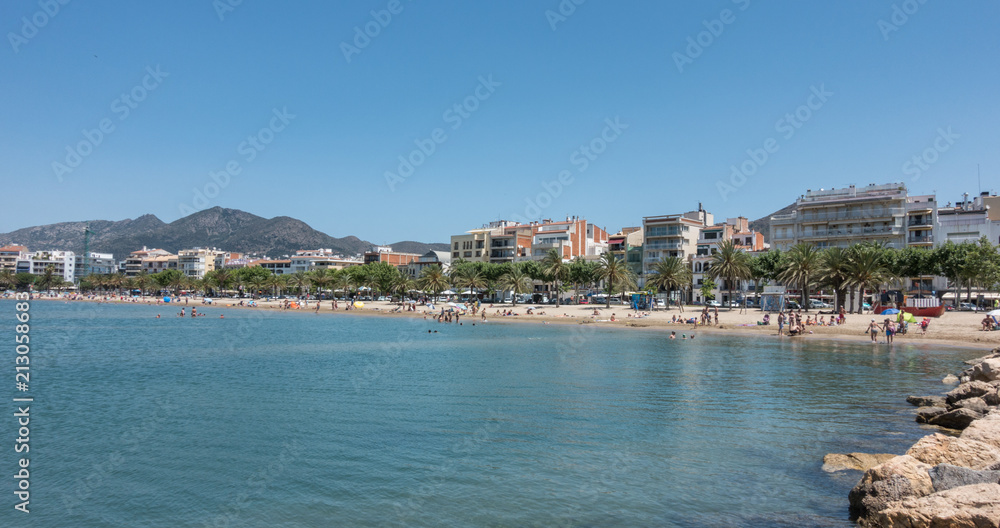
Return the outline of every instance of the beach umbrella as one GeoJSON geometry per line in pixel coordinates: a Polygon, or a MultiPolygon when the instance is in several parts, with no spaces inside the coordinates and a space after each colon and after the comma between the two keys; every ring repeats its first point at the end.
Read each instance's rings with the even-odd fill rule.
{"type": "Polygon", "coordinates": [[[899,310],[895,309],[886,309],[881,312],[882,315],[894,315],[899,313],[899,310]]]}
{"type": "Polygon", "coordinates": [[[163,302],[165,303],[169,303],[171,300],[171,298],[169,297],[163,297],[163,302]]]}
{"type": "Polygon", "coordinates": [[[998,310],[994,310],[989,312],[988,311],[986,315],[993,317],[1000,317],[1000,309],[996,309],[998,310]]]}
{"type": "Polygon", "coordinates": [[[363,308],[365,304],[362,302],[358,301],[354,303],[354,306],[357,308],[363,308]]]}

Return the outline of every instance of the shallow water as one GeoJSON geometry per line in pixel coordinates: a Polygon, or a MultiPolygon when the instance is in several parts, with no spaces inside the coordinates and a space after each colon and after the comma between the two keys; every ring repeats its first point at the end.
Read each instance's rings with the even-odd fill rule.
{"type": "MultiPolygon", "coordinates": [[[[697,340],[668,340],[662,332],[528,324],[447,325],[416,320],[228,310],[204,307],[207,317],[178,319],[168,307],[38,302],[32,303],[31,512],[15,512],[9,490],[0,526],[259,526],[276,527],[351,526],[848,526],[846,494],[860,476],[858,472],[823,473],[820,462],[826,452],[901,452],[929,430],[918,428],[905,395],[942,392],[941,378],[978,352],[955,348],[870,345],[864,336],[849,342],[698,335],[697,340]]],[[[16,473],[14,418],[5,414],[2,446],[3,473],[16,473]]],[[[13,343],[13,302],[0,301],[4,340],[13,343]]],[[[13,373],[13,351],[7,350],[5,371],[13,373]]],[[[18,395],[10,373],[9,394],[18,395]]]]}

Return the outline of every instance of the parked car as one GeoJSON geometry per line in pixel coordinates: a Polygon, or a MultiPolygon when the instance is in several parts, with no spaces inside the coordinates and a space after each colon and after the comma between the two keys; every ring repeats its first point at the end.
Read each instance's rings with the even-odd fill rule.
{"type": "Polygon", "coordinates": [[[821,309],[830,308],[831,305],[821,300],[817,299],[810,299],[809,304],[811,309],[821,309]]]}
{"type": "Polygon", "coordinates": [[[707,306],[712,307],[722,307],[722,303],[719,301],[715,300],[711,300],[706,303],[707,306]]]}
{"type": "Polygon", "coordinates": [[[659,299],[655,301],[655,304],[656,308],[661,309],[665,309],[666,307],[666,303],[663,299],[659,299]]]}
{"type": "Polygon", "coordinates": [[[964,303],[960,303],[959,308],[960,311],[976,311],[979,309],[978,308],[975,304],[966,302],[964,303]]]}
{"type": "Polygon", "coordinates": [[[380,296],[376,299],[379,301],[386,301],[391,300],[384,296],[380,296]]]}
{"type": "Polygon", "coordinates": [[[787,307],[792,310],[797,310],[801,309],[800,305],[795,301],[790,301],[787,303],[787,307]]]}
{"type": "Polygon", "coordinates": [[[737,307],[737,308],[742,306],[742,303],[738,301],[729,301],[728,306],[731,307],[737,307]]]}

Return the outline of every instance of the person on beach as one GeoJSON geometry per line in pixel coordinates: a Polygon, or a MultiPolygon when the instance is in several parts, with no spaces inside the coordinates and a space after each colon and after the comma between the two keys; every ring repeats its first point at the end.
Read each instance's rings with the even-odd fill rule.
{"type": "Polygon", "coordinates": [[[841,305],[839,312],[839,320],[837,324],[842,325],[846,323],[846,313],[845,308],[841,305]]]}
{"type": "Polygon", "coordinates": [[[884,323],[884,327],[887,341],[888,344],[892,344],[893,340],[893,336],[895,332],[895,325],[891,320],[887,318],[884,323]]]}
{"type": "Polygon", "coordinates": [[[879,331],[879,326],[873,318],[868,327],[868,333],[870,334],[872,344],[877,343],[877,335],[879,331]]]}
{"type": "Polygon", "coordinates": [[[191,316],[192,317],[197,317],[198,313],[197,315],[196,307],[192,307],[191,316]]]}
{"type": "Polygon", "coordinates": [[[785,317],[783,312],[779,312],[777,319],[778,331],[778,335],[781,336],[783,335],[784,324],[785,322],[785,317]]]}

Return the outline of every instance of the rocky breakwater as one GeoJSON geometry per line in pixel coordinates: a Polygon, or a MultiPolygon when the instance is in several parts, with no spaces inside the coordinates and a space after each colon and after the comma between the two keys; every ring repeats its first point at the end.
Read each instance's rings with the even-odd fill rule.
{"type": "Polygon", "coordinates": [[[940,432],[923,437],[904,454],[867,469],[860,481],[849,493],[850,517],[864,527],[896,528],[934,528],[939,527],[1000,528],[1000,380],[1000,347],[988,355],[966,363],[971,366],[957,376],[958,386],[943,396],[911,396],[907,400],[918,407],[916,421],[942,428],[940,432]]]}

